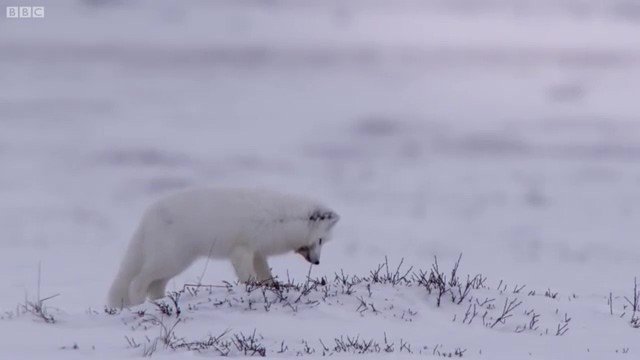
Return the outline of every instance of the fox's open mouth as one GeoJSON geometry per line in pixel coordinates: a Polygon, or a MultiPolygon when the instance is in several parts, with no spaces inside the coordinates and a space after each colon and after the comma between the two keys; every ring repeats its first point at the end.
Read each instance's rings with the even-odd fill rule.
{"type": "Polygon", "coordinates": [[[295,251],[306,259],[309,263],[316,265],[319,265],[319,260],[317,260],[313,261],[310,256],[310,252],[308,247],[304,246],[295,251]]]}

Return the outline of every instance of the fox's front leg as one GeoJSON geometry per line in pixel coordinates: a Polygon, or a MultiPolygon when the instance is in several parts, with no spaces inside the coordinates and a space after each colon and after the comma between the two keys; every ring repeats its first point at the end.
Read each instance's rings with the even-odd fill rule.
{"type": "Polygon", "coordinates": [[[231,261],[237,276],[240,282],[248,283],[249,282],[254,281],[258,278],[254,267],[254,263],[255,253],[244,247],[237,247],[233,249],[230,255],[230,259],[231,261]]]}
{"type": "Polygon", "coordinates": [[[257,275],[257,280],[262,283],[268,284],[272,284],[274,283],[270,268],[265,257],[261,255],[256,253],[255,255],[253,264],[257,275]]]}

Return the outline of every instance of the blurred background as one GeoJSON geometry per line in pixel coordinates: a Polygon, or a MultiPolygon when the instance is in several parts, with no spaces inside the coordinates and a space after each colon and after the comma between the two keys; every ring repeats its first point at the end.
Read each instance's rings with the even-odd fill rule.
{"type": "MultiPolygon", "coordinates": [[[[435,255],[448,264],[463,252],[462,272],[487,274],[492,282],[526,283],[535,288],[601,293],[629,288],[640,263],[640,2],[633,0],[518,0],[270,1],[62,0],[39,2],[0,0],[0,6],[45,5],[45,19],[0,19],[0,283],[9,295],[0,298],[0,307],[11,307],[35,290],[38,264],[43,265],[42,293],[62,293],[57,305],[100,306],[143,208],[164,194],[194,185],[270,187],[319,198],[337,210],[343,217],[314,274],[330,274],[341,268],[350,273],[365,273],[388,256],[390,261],[429,267],[435,255]]],[[[280,277],[306,275],[307,263],[290,254],[270,262],[280,277]]],[[[204,280],[213,284],[234,276],[227,262],[211,262],[204,280]]],[[[168,285],[171,290],[199,277],[204,266],[197,264],[168,285]]]]}

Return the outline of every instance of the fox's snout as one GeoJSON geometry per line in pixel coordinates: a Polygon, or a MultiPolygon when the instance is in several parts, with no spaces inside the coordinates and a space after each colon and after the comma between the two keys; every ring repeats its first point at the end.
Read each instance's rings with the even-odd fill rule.
{"type": "Polygon", "coordinates": [[[315,265],[320,265],[319,254],[317,254],[308,247],[306,246],[305,246],[300,248],[295,252],[297,253],[304,257],[308,262],[315,265]]]}
{"type": "Polygon", "coordinates": [[[310,263],[315,265],[319,265],[320,263],[319,259],[312,260],[310,255],[309,254],[305,254],[307,255],[304,255],[305,259],[310,263]]]}

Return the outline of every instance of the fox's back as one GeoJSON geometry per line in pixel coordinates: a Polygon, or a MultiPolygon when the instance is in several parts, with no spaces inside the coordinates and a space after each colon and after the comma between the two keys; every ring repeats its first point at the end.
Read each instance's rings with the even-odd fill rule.
{"type": "Polygon", "coordinates": [[[152,228],[164,233],[170,233],[183,244],[189,243],[197,246],[199,251],[211,248],[212,241],[216,243],[215,248],[220,255],[224,255],[238,241],[246,242],[251,246],[262,246],[259,242],[275,243],[305,231],[309,214],[322,205],[312,200],[268,190],[209,188],[199,188],[178,192],[161,199],[150,207],[145,215],[145,220],[152,228]]]}
{"type": "Polygon", "coordinates": [[[208,218],[215,217],[219,219],[239,219],[259,221],[286,220],[301,217],[320,205],[315,201],[301,197],[277,192],[270,190],[223,188],[199,188],[181,191],[170,195],[156,202],[152,207],[158,209],[171,209],[175,212],[194,218],[203,216],[208,218]]]}

